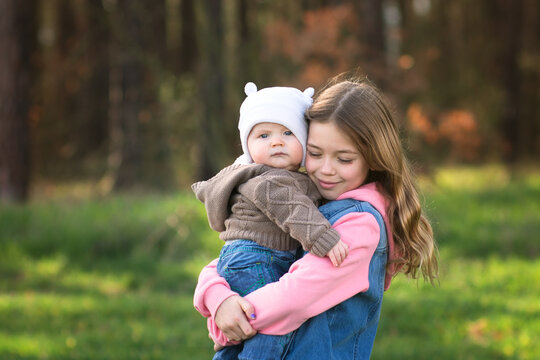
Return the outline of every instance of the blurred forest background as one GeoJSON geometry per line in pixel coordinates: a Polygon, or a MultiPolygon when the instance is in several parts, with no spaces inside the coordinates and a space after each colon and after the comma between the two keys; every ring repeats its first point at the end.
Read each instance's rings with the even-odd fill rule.
{"type": "Polygon", "coordinates": [[[410,155],[426,171],[437,165],[503,162],[510,164],[530,162],[540,154],[540,3],[535,0],[451,0],[364,0],[360,1],[316,0],[309,1],[125,0],[4,0],[0,2],[0,108],[0,200],[4,202],[24,201],[34,194],[52,191],[61,183],[86,183],[92,193],[106,194],[116,190],[145,189],[173,189],[186,186],[196,179],[207,178],[241,153],[237,133],[238,108],[244,96],[243,85],[252,80],[261,88],[274,85],[321,88],[331,77],[347,71],[370,78],[394,103],[410,155]]]}
{"type": "Polygon", "coordinates": [[[540,359],[540,345],[540,241],[540,120],[540,0],[301,0],[0,0],[0,359],[211,359],[213,351],[203,318],[193,309],[193,291],[201,268],[219,254],[222,243],[208,225],[205,209],[188,188],[193,181],[210,177],[241,154],[237,123],[245,82],[254,81],[259,88],[277,85],[321,89],[331,77],[344,73],[366,76],[383,90],[393,105],[409,155],[418,171],[423,206],[432,223],[440,252],[440,285],[434,287],[397,276],[385,297],[372,359],[540,359]]]}

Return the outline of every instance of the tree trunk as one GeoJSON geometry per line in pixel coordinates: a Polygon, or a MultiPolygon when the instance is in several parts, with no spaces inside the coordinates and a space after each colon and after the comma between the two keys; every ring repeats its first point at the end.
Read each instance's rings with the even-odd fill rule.
{"type": "Polygon", "coordinates": [[[201,41],[202,63],[200,77],[200,108],[201,118],[199,124],[199,154],[198,179],[207,179],[214,175],[222,165],[221,161],[224,157],[225,142],[223,134],[224,120],[223,122],[224,108],[225,70],[223,56],[223,37],[222,2],[218,0],[204,0],[202,4],[204,17],[201,21],[201,41]]]}
{"type": "MultiPolygon", "coordinates": [[[[540,110],[537,104],[540,103],[540,71],[536,71],[532,77],[532,81],[533,85],[530,88],[530,100],[527,104],[530,109],[529,114],[529,125],[528,130],[530,142],[528,149],[532,159],[538,159],[538,155],[540,155],[540,110]]],[[[534,19],[532,23],[531,30],[530,32],[533,45],[532,50],[535,54],[540,54],[540,4],[536,1],[530,0],[528,11],[533,10],[535,15],[533,15],[534,19]]]]}
{"type": "Polygon", "coordinates": [[[237,23],[238,43],[237,53],[232,61],[236,61],[238,65],[237,75],[240,87],[238,91],[241,95],[241,99],[244,100],[243,86],[249,81],[253,81],[257,79],[256,73],[261,72],[260,66],[260,62],[253,60],[259,58],[260,50],[259,52],[260,41],[255,41],[260,38],[257,33],[257,21],[249,21],[257,16],[257,10],[255,6],[249,6],[252,4],[247,0],[238,0],[237,5],[237,15],[238,19],[237,23]]]}
{"type": "Polygon", "coordinates": [[[179,65],[179,74],[193,74],[196,70],[196,62],[198,58],[198,50],[196,32],[196,22],[194,0],[181,0],[181,38],[180,44],[181,42],[179,65]]]}
{"type": "Polygon", "coordinates": [[[385,88],[384,81],[386,77],[385,42],[385,31],[383,17],[383,2],[379,0],[364,0],[357,3],[356,6],[359,7],[358,12],[360,16],[361,61],[365,66],[365,71],[369,77],[380,87],[385,88]]]}
{"type": "Polygon", "coordinates": [[[129,189],[137,184],[142,174],[142,145],[139,121],[139,115],[142,98],[143,72],[141,60],[142,44],[142,22],[141,17],[145,15],[137,10],[137,3],[126,0],[122,0],[117,2],[117,8],[111,13],[111,20],[112,32],[110,90],[112,94],[112,99],[110,115],[110,130],[111,138],[109,162],[109,179],[114,190],[129,189]]]}
{"type": "Polygon", "coordinates": [[[161,116],[158,96],[159,90],[159,71],[165,64],[166,46],[165,48],[166,29],[164,25],[165,1],[146,0],[140,1],[119,0],[111,16],[112,37],[111,56],[110,89],[111,94],[109,171],[104,180],[107,188],[118,190],[128,190],[137,186],[154,186],[162,188],[172,185],[173,180],[167,136],[161,116]]]}
{"type": "Polygon", "coordinates": [[[167,29],[165,25],[166,13],[166,0],[145,0],[139,2],[143,9],[143,34],[141,55],[143,55],[142,62],[143,81],[141,91],[141,103],[139,115],[142,145],[145,152],[142,163],[142,175],[139,180],[146,186],[162,189],[171,188],[174,184],[174,178],[171,163],[171,155],[169,137],[166,121],[158,94],[160,93],[160,80],[167,65],[167,48],[166,43],[167,29]]]}
{"type": "Polygon", "coordinates": [[[508,162],[515,162],[520,156],[521,145],[520,129],[524,123],[520,117],[521,81],[518,60],[521,54],[522,36],[523,0],[517,0],[512,2],[500,1],[499,3],[503,11],[500,12],[501,17],[499,23],[503,27],[501,33],[503,45],[501,48],[501,55],[500,59],[502,67],[502,83],[504,95],[503,111],[501,115],[501,132],[505,138],[508,148],[505,158],[508,162]]]}
{"type": "Polygon", "coordinates": [[[143,11],[141,15],[142,19],[144,51],[151,55],[150,63],[157,65],[160,69],[166,64],[167,56],[166,29],[166,0],[139,0],[141,6],[143,11]]]}
{"type": "Polygon", "coordinates": [[[109,64],[108,45],[108,38],[109,34],[106,15],[102,3],[91,0],[76,3],[77,35],[81,55],[78,61],[77,74],[80,84],[80,90],[75,99],[75,112],[72,117],[77,123],[72,136],[73,143],[77,144],[79,160],[96,153],[106,142],[108,135],[108,107],[109,97],[108,86],[109,82],[108,75],[109,64]]]}
{"type": "Polygon", "coordinates": [[[458,87],[457,83],[456,64],[457,60],[452,42],[450,30],[454,25],[450,16],[450,7],[453,5],[441,0],[437,6],[437,16],[440,26],[438,31],[439,39],[440,57],[435,71],[434,78],[436,84],[448,84],[440,89],[438,105],[445,109],[449,109],[456,106],[454,95],[454,89],[458,87]]]}
{"type": "Polygon", "coordinates": [[[28,114],[31,94],[30,89],[32,82],[32,61],[35,57],[36,43],[36,5],[35,1],[0,0],[0,66],[0,202],[21,202],[27,200],[29,193],[30,170],[29,133],[28,114]]]}
{"type": "Polygon", "coordinates": [[[398,0],[398,7],[400,12],[401,20],[400,28],[401,54],[407,54],[411,55],[412,47],[413,35],[414,37],[415,16],[411,0],[398,0]]]}

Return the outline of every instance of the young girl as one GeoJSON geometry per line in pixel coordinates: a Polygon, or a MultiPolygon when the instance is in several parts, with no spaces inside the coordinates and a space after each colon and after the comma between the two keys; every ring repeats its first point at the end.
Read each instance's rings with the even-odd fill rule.
{"type": "Polygon", "coordinates": [[[194,300],[195,307],[204,316],[213,318],[211,333],[214,340],[222,345],[231,340],[241,341],[254,334],[256,330],[265,334],[285,334],[296,329],[280,354],[274,354],[273,358],[300,359],[327,359],[332,358],[369,359],[379,320],[383,291],[389,288],[391,277],[400,271],[415,279],[421,273],[425,279],[434,280],[437,275],[436,249],[430,224],[422,213],[412,174],[404,156],[397,129],[387,105],[379,91],[367,82],[355,81],[341,81],[327,88],[318,96],[306,114],[310,123],[307,147],[306,170],[324,198],[331,201],[319,208],[349,247],[349,254],[340,267],[334,267],[328,259],[307,254],[292,265],[289,271],[277,282],[264,286],[243,298],[230,291],[227,283],[216,274],[214,260],[201,273],[194,300]]]}

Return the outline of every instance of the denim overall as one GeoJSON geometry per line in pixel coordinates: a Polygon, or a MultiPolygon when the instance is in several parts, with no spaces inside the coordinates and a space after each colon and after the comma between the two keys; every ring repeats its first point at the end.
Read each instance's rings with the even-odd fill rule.
{"type": "MultiPolygon", "coordinates": [[[[278,281],[280,277],[287,273],[291,265],[304,254],[301,247],[296,251],[286,251],[274,250],[260,245],[250,240],[241,239],[224,246],[221,251],[217,267],[218,274],[227,280],[232,290],[243,296],[269,283],[278,281]]],[[[215,354],[212,360],[229,360],[233,359],[248,360],[270,360],[279,359],[290,339],[293,333],[280,336],[274,335],[258,334],[240,344],[226,347],[215,354]]]]}
{"type": "Polygon", "coordinates": [[[388,250],[385,225],[381,215],[370,203],[349,199],[330,202],[318,208],[332,225],[340,218],[350,212],[368,212],[374,216],[380,226],[380,239],[369,266],[369,289],[365,292],[359,293],[325,312],[310,319],[294,332],[291,340],[281,359],[293,359],[328,360],[341,359],[346,360],[369,359],[372,349],[378,325],[382,303],[388,250]]]}

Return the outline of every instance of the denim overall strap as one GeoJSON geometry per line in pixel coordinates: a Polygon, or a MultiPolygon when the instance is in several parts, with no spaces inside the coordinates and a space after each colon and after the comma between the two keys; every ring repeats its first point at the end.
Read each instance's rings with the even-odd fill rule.
{"type": "Polygon", "coordinates": [[[344,215],[354,212],[367,212],[374,216],[380,228],[380,240],[369,264],[369,290],[359,293],[321,314],[310,319],[294,332],[294,337],[281,359],[312,359],[316,360],[349,359],[369,359],[373,345],[379,320],[383,294],[388,250],[386,229],[384,221],[380,213],[369,203],[351,199],[344,199],[330,202],[318,208],[332,225],[344,215]]]}
{"type": "Polygon", "coordinates": [[[332,225],[338,220],[345,215],[352,212],[367,212],[374,216],[378,224],[381,231],[381,237],[378,245],[377,250],[383,249],[387,247],[387,238],[385,222],[379,211],[368,202],[351,199],[340,200],[332,201],[318,208],[319,210],[332,225]]]}

